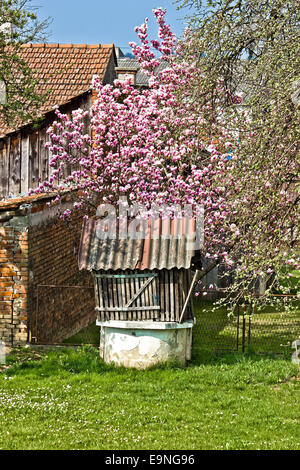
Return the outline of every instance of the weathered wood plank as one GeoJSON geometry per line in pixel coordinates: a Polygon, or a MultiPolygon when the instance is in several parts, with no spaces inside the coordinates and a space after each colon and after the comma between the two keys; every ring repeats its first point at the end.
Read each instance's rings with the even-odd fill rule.
{"type": "MultiPolygon", "coordinates": [[[[121,278],[123,279],[120,279],[121,285],[121,289],[122,305],[123,309],[126,304],[126,299],[125,282],[125,278],[121,278]]],[[[127,320],[127,316],[123,313],[124,311],[122,308],[121,312],[122,312],[120,317],[122,321],[123,320],[127,320]]]]}
{"type": "Polygon", "coordinates": [[[165,302],[164,283],[164,271],[161,271],[159,277],[159,287],[160,303],[161,307],[160,316],[161,321],[165,321],[165,302]]]}
{"type": "MultiPolygon", "coordinates": [[[[190,297],[189,312],[189,319],[193,319],[194,305],[194,289],[190,297]]],[[[188,282],[189,287],[191,285],[193,281],[192,277],[192,273],[189,269],[187,272],[188,282]]]]}
{"type": "MultiPolygon", "coordinates": [[[[114,306],[115,308],[119,307],[118,293],[117,290],[117,281],[116,279],[112,279],[112,286],[113,292],[114,306]]],[[[116,309],[115,319],[118,320],[119,320],[119,314],[116,309]]]]}
{"type": "Polygon", "coordinates": [[[169,278],[168,274],[169,274],[167,270],[164,270],[165,280],[165,321],[170,321],[170,308],[169,291],[169,278]]]}
{"type": "Polygon", "coordinates": [[[174,309],[175,321],[178,322],[180,317],[180,310],[179,306],[180,302],[179,295],[179,272],[176,268],[176,270],[174,270],[174,303],[175,307],[174,309]]]}
{"type": "Polygon", "coordinates": [[[179,300],[180,298],[179,304],[179,308],[180,312],[179,314],[179,318],[180,320],[180,315],[182,311],[186,299],[186,295],[184,283],[184,270],[181,269],[179,273],[179,294],[180,292],[179,300]]]}
{"type": "Polygon", "coordinates": [[[39,131],[39,141],[38,145],[39,151],[39,177],[40,181],[44,181],[49,179],[49,153],[47,149],[46,150],[45,145],[48,139],[48,134],[46,133],[46,129],[44,128],[39,131]]]}
{"type": "MultiPolygon", "coordinates": [[[[154,305],[160,305],[160,299],[159,284],[159,280],[160,279],[156,278],[153,285],[153,295],[154,305]]],[[[160,311],[156,311],[154,316],[157,321],[160,317],[160,311]]]]}
{"type": "Polygon", "coordinates": [[[96,307],[96,310],[102,312],[100,311],[108,312],[112,312],[117,311],[122,313],[131,312],[135,312],[140,311],[144,312],[150,309],[151,310],[160,310],[160,306],[140,306],[138,307],[127,307],[129,308],[123,307],[117,307],[119,308],[111,307],[96,307]]]}
{"type": "MultiPolygon", "coordinates": [[[[117,278],[119,279],[116,279],[117,292],[118,300],[118,304],[119,308],[123,307],[122,301],[121,284],[121,279],[117,278]]],[[[119,318],[120,320],[120,317],[119,318]]]]}
{"type": "MultiPolygon", "coordinates": [[[[150,306],[151,305],[149,289],[149,283],[145,288],[144,290],[145,294],[145,304],[146,306],[150,306]]],[[[146,312],[146,318],[147,320],[151,319],[151,312],[152,311],[148,310],[146,312]]],[[[154,279],[153,277],[152,279],[154,279]]]]}
{"type": "Polygon", "coordinates": [[[175,313],[174,294],[174,277],[173,270],[172,270],[170,271],[169,272],[169,285],[170,303],[170,318],[172,322],[175,321],[175,313]]]}
{"type": "MultiPolygon", "coordinates": [[[[140,288],[139,282],[139,278],[137,277],[134,278],[135,286],[135,291],[138,292],[140,288]]],[[[140,310],[138,310],[136,315],[136,319],[139,320],[143,319],[142,318],[142,315],[140,310]]],[[[139,295],[136,299],[136,305],[138,308],[141,304],[141,301],[139,295]]]]}
{"type": "Polygon", "coordinates": [[[123,279],[127,278],[131,279],[142,278],[157,277],[158,275],[157,273],[153,273],[149,272],[150,273],[136,274],[102,274],[96,273],[95,275],[96,277],[109,278],[123,279]]]}
{"type": "Polygon", "coordinates": [[[29,189],[29,136],[25,134],[25,135],[21,134],[21,193],[27,193],[29,189]]]}
{"type": "Polygon", "coordinates": [[[38,138],[38,132],[37,132],[30,134],[29,139],[29,187],[33,189],[37,187],[38,186],[39,178],[39,169],[38,138]]]}
{"type": "MultiPolygon", "coordinates": [[[[155,300],[153,295],[153,291],[156,280],[154,277],[153,282],[150,283],[148,288],[149,292],[149,301],[150,305],[152,305],[156,306],[155,300]]],[[[157,311],[151,312],[150,310],[150,318],[154,320],[157,314],[157,311]]]]}
{"type": "Polygon", "coordinates": [[[9,172],[9,139],[4,139],[0,141],[0,197],[4,197],[8,194],[9,190],[9,176],[8,178],[9,172]]]}
{"type": "Polygon", "coordinates": [[[18,195],[21,191],[21,140],[19,134],[18,136],[10,138],[9,161],[9,193],[14,195],[18,195]]]}

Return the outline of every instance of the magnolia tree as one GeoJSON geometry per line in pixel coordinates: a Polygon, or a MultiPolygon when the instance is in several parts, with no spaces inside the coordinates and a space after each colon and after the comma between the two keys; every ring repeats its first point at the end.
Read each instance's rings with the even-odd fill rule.
{"type": "MultiPolygon", "coordinates": [[[[96,76],[92,85],[98,91],[98,98],[90,110],[91,133],[84,133],[89,112],[78,109],[70,117],[56,110],[57,119],[50,128],[48,147],[52,155],[52,177],[40,185],[38,192],[57,191],[57,199],[67,190],[71,190],[77,199],[74,203],[74,210],[93,203],[96,195],[104,203],[116,206],[125,197],[129,205],[139,204],[150,216],[152,207],[169,208],[169,215],[175,215],[178,206],[192,208],[195,214],[200,206],[204,211],[204,237],[202,251],[206,263],[199,275],[199,279],[216,266],[224,264],[228,273],[234,272],[234,282],[229,289],[226,301],[233,304],[241,296],[249,298],[255,295],[254,284],[257,279],[269,280],[267,295],[278,278],[282,279],[282,289],[286,291],[290,270],[297,267],[295,242],[297,234],[295,224],[296,212],[295,195],[288,182],[289,176],[296,171],[295,161],[286,151],[267,159],[253,151],[246,155],[241,147],[246,142],[254,147],[260,137],[251,126],[251,116],[240,107],[241,95],[231,93],[219,76],[213,101],[203,86],[205,77],[195,61],[185,53],[187,45],[194,40],[188,30],[183,41],[178,41],[164,20],[165,10],[157,9],[154,14],[158,24],[158,40],[148,41],[147,21],[136,29],[141,45],[131,44],[133,52],[149,79],[149,88],[137,89],[129,80],[103,86],[96,76]],[[163,71],[156,72],[161,59],[167,64],[163,71]],[[222,104],[225,100],[233,105],[223,111],[222,104]],[[72,168],[71,175],[64,177],[66,167],[72,168]]],[[[64,215],[71,215],[69,209],[64,215]]]]}

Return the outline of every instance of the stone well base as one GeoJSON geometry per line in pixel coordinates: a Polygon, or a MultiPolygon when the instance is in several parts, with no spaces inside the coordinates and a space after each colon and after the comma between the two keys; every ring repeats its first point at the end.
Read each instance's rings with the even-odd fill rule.
{"type": "Polygon", "coordinates": [[[123,366],[127,368],[131,368],[144,369],[154,365],[172,360],[176,360],[185,365],[187,360],[191,359],[192,335],[193,322],[186,322],[181,324],[173,322],[157,322],[147,321],[143,322],[131,321],[108,321],[104,322],[97,322],[97,326],[101,326],[100,349],[100,355],[106,363],[114,363],[118,366],[123,366]]]}

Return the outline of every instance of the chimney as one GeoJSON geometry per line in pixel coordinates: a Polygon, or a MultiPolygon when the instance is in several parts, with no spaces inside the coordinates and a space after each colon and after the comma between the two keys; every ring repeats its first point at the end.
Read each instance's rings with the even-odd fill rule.
{"type": "Polygon", "coordinates": [[[121,49],[119,48],[121,47],[115,46],[115,51],[117,59],[122,58],[120,57],[124,57],[124,55],[121,49]]]}
{"type": "Polygon", "coordinates": [[[0,105],[5,105],[7,101],[6,86],[5,82],[2,80],[0,80],[0,105]]]}

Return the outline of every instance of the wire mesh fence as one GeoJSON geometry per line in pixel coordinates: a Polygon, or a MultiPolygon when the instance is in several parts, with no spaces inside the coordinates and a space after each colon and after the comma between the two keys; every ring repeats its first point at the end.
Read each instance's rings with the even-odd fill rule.
{"type": "Polygon", "coordinates": [[[195,306],[195,312],[196,324],[194,328],[194,349],[205,349],[231,351],[253,351],[257,353],[268,353],[283,354],[290,351],[290,346],[292,342],[300,337],[300,315],[299,302],[295,299],[294,307],[292,311],[286,311],[269,307],[260,312],[241,308],[236,310],[234,315],[228,315],[228,313],[223,307],[213,311],[213,304],[208,302],[198,302],[195,306]]]}
{"type": "Polygon", "coordinates": [[[99,344],[99,339],[95,340],[96,320],[94,286],[78,285],[49,285],[45,284],[36,286],[34,308],[32,312],[30,324],[31,342],[35,344],[99,344]]]}
{"type": "MultiPolygon", "coordinates": [[[[276,310],[270,307],[262,312],[250,310],[242,306],[236,309],[234,316],[229,316],[225,308],[213,309],[213,301],[194,301],[194,310],[196,322],[193,331],[193,346],[194,352],[201,349],[227,351],[238,351],[245,352],[250,350],[259,353],[290,354],[290,344],[300,337],[300,314],[299,301],[296,297],[293,311],[276,310]]],[[[100,329],[96,324],[95,300],[93,286],[61,286],[39,285],[36,292],[36,308],[32,318],[32,342],[40,344],[93,345],[98,346],[100,338],[100,329]]]]}

